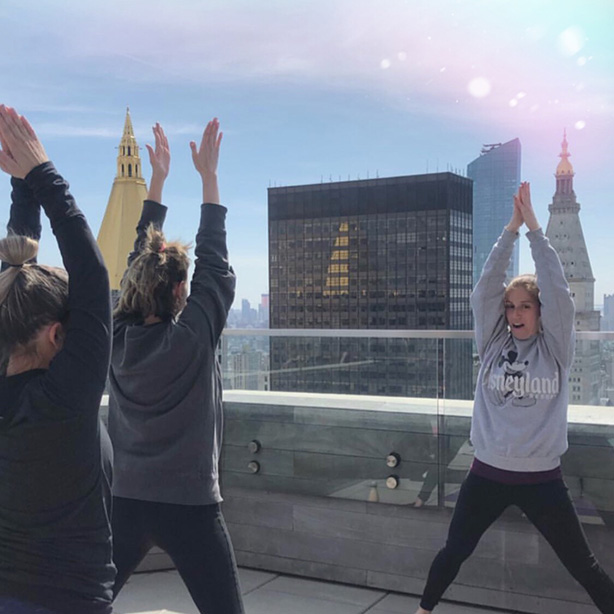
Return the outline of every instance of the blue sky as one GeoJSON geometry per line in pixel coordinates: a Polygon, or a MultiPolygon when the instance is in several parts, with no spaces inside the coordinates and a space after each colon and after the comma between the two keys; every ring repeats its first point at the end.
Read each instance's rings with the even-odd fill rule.
{"type": "MultiPolygon", "coordinates": [[[[151,125],[159,120],[170,138],[173,160],[163,199],[170,208],[166,227],[168,238],[192,239],[198,222],[199,180],[190,162],[188,140],[198,139],[207,120],[218,115],[225,134],[220,169],[221,200],[229,207],[228,227],[231,259],[238,273],[238,299],[246,297],[255,304],[268,284],[266,207],[267,187],[453,169],[464,171],[484,143],[502,142],[519,137],[523,147],[523,177],[532,183],[534,204],[545,227],[563,129],[567,130],[583,227],[596,279],[596,303],[601,303],[603,293],[614,293],[614,269],[610,266],[614,197],[611,180],[614,157],[614,45],[609,28],[614,21],[614,3],[609,1],[491,0],[277,0],[146,0],[91,2],[67,0],[1,0],[0,31],[4,52],[0,57],[1,100],[28,116],[97,233],[110,192],[126,106],[130,108],[138,143],[151,142],[151,125]]],[[[41,259],[57,264],[59,255],[48,235],[42,241],[41,259]]],[[[0,188],[0,219],[7,218],[9,190],[7,181],[0,188]]],[[[533,270],[526,249],[521,250],[521,270],[533,270]]]]}

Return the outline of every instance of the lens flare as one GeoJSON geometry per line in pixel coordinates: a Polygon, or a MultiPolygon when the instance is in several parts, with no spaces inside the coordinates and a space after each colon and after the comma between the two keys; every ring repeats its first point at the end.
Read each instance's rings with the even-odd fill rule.
{"type": "Polygon", "coordinates": [[[483,98],[489,95],[491,91],[491,85],[488,79],[482,77],[478,77],[473,79],[469,82],[467,87],[469,92],[473,97],[478,98],[483,98]]]}
{"type": "Polygon", "coordinates": [[[383,59],[380,64],[380,67],[385,70],[386,69],[390,68],[391,64],[390,60],[388,59],[383,59]]]}
{"type": "Polygon", "coordinates": [[[577,130],[581,130],[585,128],[586,126],[586,122],[583,120],[578,120],[574,125],[575,129],[577,130]]]}
{"type": "Polygon", "coordinates": [[[561,32],[558,37],[557,42],[558,49],[561,54],[567,57],[571,57],[580,51],[583,47],[586,41],[586,37],[583,31],[579,27],[570,27],[561,32]]]}

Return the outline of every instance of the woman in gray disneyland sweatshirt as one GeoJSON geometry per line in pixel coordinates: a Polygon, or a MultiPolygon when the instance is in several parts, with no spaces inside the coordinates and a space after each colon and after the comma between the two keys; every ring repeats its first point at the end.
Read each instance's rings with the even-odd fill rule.
{"type": "Polygon", "coordinates": [[[233,551],[219,505],[222,500],[218,480],[218,467],[222,437],[222,388],[216,348],[234,297],[235,275],[228,261],[225,225],[226,208],[219,204],[217,168],[221,136],[216,118],[207,125],[199,149],[191,142],[193,162],[203,182],[203,201],[195,248],[196,261],[189,296],[186,289],[189,264],[186,245],[166,242],[161,231],[167,209],[160,202],[171,159],[168,142],[159,123],[154,127],[155,149],[148,147],[153,172],[149,191],[137,229],[137,240],[121,285],[121,294],[115,311],[110,383],[109,431],[115,448],[113,506],[114,561],[118,569],[115,596],[153,544],[165,550],[174,562],[200,612],[223,614],[243,614],[243,609],[233,551]]]}
{"type": "Polygon", "coordinates": [[[471,435],[476,457],[462,485],[452,519],[446,544],[433,561],[417,614],[427,614],[433,610],[448,587],[454,580],[462,564],[472,553],[485,531],[510,505],[517,505],[548,541],[572,576],[583,586],[602,613],[614,613],[614,584],[590,550],[561,473],[560,458],[567,448],[568,378],[575,350],[574,306],[559,258],[542,231],[532,208],[529,183],[522,183],[515,198],[511,220],[493,247],[471,298],[475,322],[475,336],[481,364],[475,395],[471,435]],[[505,286],[506,272],[519,229],[525,223],[537,275],[520,275],[505,286]]]}

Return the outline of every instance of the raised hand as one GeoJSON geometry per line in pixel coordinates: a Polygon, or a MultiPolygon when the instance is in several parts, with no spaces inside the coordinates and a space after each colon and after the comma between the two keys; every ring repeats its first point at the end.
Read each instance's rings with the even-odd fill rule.
{"type": "Polygon", "coordinates": [[[512,216],[509,223],[507,224],[506,229],[512,233],[516,233],[522,225],[524,220],[522,214],[520,207],[520,202],[519,195],[515,194],[513,198],[514,201],[513,206],[513,211],[512,216]]]}
{"type": "Polygon", "coordinates": [[[518,206],[524,222],[530,231],[536,230],[540,228],[540,225],[537,219],[531,202],[530,189],[530,183],[526,182],[522,182],[519,189],[518,196],[518,206]]]}
{"type": "Polygon", "coordinates": [[[217,118],[213,118],[207,125],[204,131],[199,148],[197,149],[195,141],[191,141],[190,146],[192,153],[192,158],[196,169],[202,176],[216,174],[218,162],[220,146],[223,137],[223,133],[219,132],[219,122],[217,118]]]}
{"type": "Polygon", "coordinates": [[[192,153],[192,159],[195,167],[201,176],[203,183],[203,201],[207,203],[219,204],[219,196],[217,184],[217,170],[220,147],[223,135],[219,130],[219,122],[217,118],[213,118],[207,125],[205,129],[198,150],[195,141],[190,141],[190,146],[192,153]]]}
{"type": "Polygon", "coordinates": [[[170,150],[167,137],[159,123],[156,123],[152,129],[155,140],[155,150],[151,145],[146,144],[152,169],[152,175],[148,195],[148,199],[156,202],[161,203],[163,186],[169,172],[170,166],[170,150]]]}
{"type": "Polygon", "coordinates": [[[49,160],[45,151],[35,132],[25,117],[21,116],[12,108],[0,104],[0,169],[13,176],[21,179],[25,178],[32,169],[49,160]]]}
{"type": "Polygon", "coordinates": [[[156,123],[152,129],[155,140],[155,149],[150,145],[146,143],[153,175],[157,175],[165,179],[168,175],[170,167],[170,150],[167,137],[159,123],[156,123]]]}

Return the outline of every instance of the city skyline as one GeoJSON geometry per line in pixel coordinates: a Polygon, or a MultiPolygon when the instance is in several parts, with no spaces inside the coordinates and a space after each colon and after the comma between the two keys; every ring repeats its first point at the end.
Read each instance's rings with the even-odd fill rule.
{"type": "MultiPolygon", "coordinates": [[[[194,239],[201,190],[190,160],[188,140],[198,140],[206,121],[217,114],[225,134],[220,163],[221,196],[229,208],[228,237],[232,262],[238,274],[237,296],[257,304],[259,295],[268,289],[266,210],[267,188],[371,177],[392,177],[465,168],[485,144],[519,138],[523,145],[522,178],[531,181],[536,210],[544,226],[555,189],[554,175],[565,127],[576,175],[575,187],[596,282],[596,302],[614,291],[614,272],[608,267],[612,199],[609,178],[611,151],[605,135],[613,133],[614,83],[610,76],[614,52],[607,25],[614,19],[614,6],[597,0],[582,4],[497,0],[497,11],[487,0],[438,0],[422,5],[394,0],[376,10],[365,0],[274,2],[256,5],[245,0],[170,3],[135,0],[129,4],[111,0],[103,8],[70,0],[61,3],[5,0],[0,8],[0,34],[10,52],[0,58],[3,101],[28,116],[97,233],[112,186],[126,107],[130,106],[136,136],[143,154],[154,121],[160,121],[169,135],[173,157],[163,201],[170,206],[166,227],[169,238],[194,239]]],[[[40,259],[57,265],[60,260],[46,225],[40,259]]],[[[7,220],[10,189],[7,180],[0,188],[0,219],[7,220]]],[[[521,250],[520,271],[531,269],[529,254],[521,250]]],[[[144,176],[149,179],[147,155],[143,156],[144,176]]]]}

